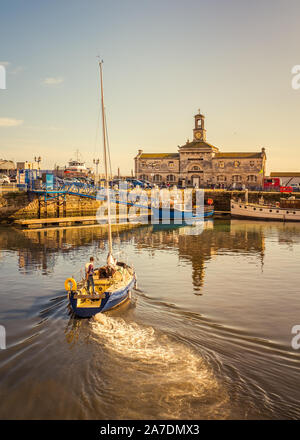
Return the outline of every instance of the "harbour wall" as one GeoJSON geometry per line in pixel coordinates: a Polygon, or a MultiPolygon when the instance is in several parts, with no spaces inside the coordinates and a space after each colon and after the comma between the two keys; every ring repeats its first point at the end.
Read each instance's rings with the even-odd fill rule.
{"type": "Polygon", "coordinates": [[[45,202],[44,197],[39,197],[26,192],[10,192],[0,195],[0,222],[5,223],[10,223],[18,219],[29,219],[53,217],[67,217],[90,216],[95,215],[102,202],[96,200],[75,196],[68,195],[64,198],[54,199],[45,202]]]}
{"type": "MultiPolygon", "coordinates": [[[[87,198],[69,195],[45,202],[43,197],[24,192],[8,192],[0,195],[0,223],[11,223],[15,220],[54,217],[67,217],[90,216],[96,215],[97,210],[103,202],[87,198]]],[[[205,201],[210,198],[213,200],[215,211],[230,211],[230,200],[231,198],[244,200],[245,195],[244,191],[209,190],[205,190],[205,201]]],[[[285,194],[277,192],[248,192],[248,202],[257,203],[262,195],[266,203],[274,203],[290,196],[290,194],[285,194]]],[[[295,197],[300,199],[300,193],[292,193],[295,197]]]]}

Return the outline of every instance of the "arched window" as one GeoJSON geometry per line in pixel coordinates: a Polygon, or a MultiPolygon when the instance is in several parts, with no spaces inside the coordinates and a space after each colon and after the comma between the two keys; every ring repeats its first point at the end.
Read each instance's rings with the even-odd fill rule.
{"type": "Polygon", "coordinates": [[[218,175],[217,177],[217,181],[220,182],[225,182],[227,180],[226,177],[227,176],[222,175],[218,175]]]}
{"type": "Polygon", "coordinates": [[[232,178],[232,182],[240,182],[242,181],[242,177],[239,175],[233,175],[232,178]]]}
{"type": "Polygon", "coordinates": [[[171,174],[172,175],[167,175],[166,179],[168,183],[169,182],[175,182],[176,180],[176,176],[171,174]]]}
{"type": "Polygon", "coordinates": [[[142,174],[138,177],[142,180],[147,180],[147,176],[144,174],[142,174]]]}
{"type": "Polygon", "coordinates": [[[219,161],[218,165],[219,165],[220,168],[224,168],[225,164],[224,165],[224,161],[219,161]]]}
{"type": "Polygon", "coordinates": [[[250,182],[257,182],[257,176],[253,175],[249,175],[248,177],[247,175],[247,181],[250,182]]]}
{"type": "Polygon", "coordinates": [[[162,180],[162,176],[158,174],[155,174],[153,177],[153,182],[161,182],[162,180]]]}
{"type": "Polygon", "coordinates": [[[191,169],[191,171],[199,171],[200,169],[200,167],[198,166],[193,166],[191,169]]]}

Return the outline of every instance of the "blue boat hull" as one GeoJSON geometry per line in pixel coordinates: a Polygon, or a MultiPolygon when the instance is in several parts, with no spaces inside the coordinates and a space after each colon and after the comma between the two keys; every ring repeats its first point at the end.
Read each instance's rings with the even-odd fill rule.
{"type": "Polygon", "coordinates": [[[152,212],[153,216],[155,219],[164,220],[170,220],[181,221],[189,220],[187,221],[196,220],[200,220],[206,218],[212,217],[214,214],[214,209],[205,209],[204,212],[199,215],[194,215],[193,211],[182,211],[174,209],[166,208],[156,208],[152,207],[152,212]]]}
{"type": "Polygon", "coordinates": [[[76,293],[76,291],[71,291],[69,294],[69,299],[73,312],[79,317],[85,318],[89,318],[101,312],[105,312],[119,305],[128,299],[130,290],[134,287],[136,280],[135,273],[131,280],[127,285],[116,291],[112,293],[108,292],[104,292],[105,298],[101,299],[100,307],[77,307],[77,299],[73,297],[76,293]]]}

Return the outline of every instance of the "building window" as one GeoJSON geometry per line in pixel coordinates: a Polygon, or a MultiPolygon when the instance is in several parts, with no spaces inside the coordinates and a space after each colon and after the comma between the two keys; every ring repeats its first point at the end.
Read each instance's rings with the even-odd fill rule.
{"type": "Polygon", "coordinates": [[[149,168],[155,170],[153,169],[158,170],[160,169],[160,161],[155,161],[151,162],[149,161],[147,165],[148,167],[149,168]]]}
{"type": "Polygon", "coordinates": [[[141,174],[139,178],[142,180],[147,180],[147,176],[143,174],[141,174]]]}
{"type": "Polygon", "coordinates": [[[173,161],[169,161],[168,164],[169,168],[174,168],[174,162],[173,161]]]}
{"type": "Polygon", "coordinates": [[[240,166],[240,161],[234,161],[234,167],[236,167],[236,168],[240,166]]]}
{"type": "Polygon", "coordinates": [[[226,180],[226,176],[222,175],[218,175],[217,177],[217,181],[220,182],[225,182],[226,180]]]}
{"type": "Polygon", "coordinates": [[[232,182],[240,182],[242,181],[242,177],[239,175],[233,175],[232,178],[232,182]]]}
{"type": "Polygon", "coordinates": [[[176,179],[175,175],[167,175],[166,179],[168,183],[169,182],[175,182],[176,180],[176,179]]]}
{"type": "Polygon", "coordinates": [[[142,163],[141,161],[141,167],[144,168],[148,165],[145,164],[147,163],[143,161],[142,163]]]}
{"type": "Polygon", "coordinates": [[[254,167],[255,163],[254,161],[250,161],[250,167],[254,167]]]}
{"type": "Polygon", "coordinates": [[[218,164],[220,168],[224,168],[225,164],[224,165],[224,161],[220,161],[218,164]]]}
{"type": "Polygon", "coordinates": [[[158,174],[155,174],[153,177],[153,182],[161,182],[162,180],[162,176],[158,174]]]}
{"type": "Polygon", "coordinates": [[[253,175],[249,175],[248,177],[247,175],[247,181],[250,182],[257,182],[257,176],[253,175]]]}
{"type": "Polygon", "coordinates": [[[191,171],[200,171],[200,167],[198,166],[193,166],[191,169],[191,171]]]}

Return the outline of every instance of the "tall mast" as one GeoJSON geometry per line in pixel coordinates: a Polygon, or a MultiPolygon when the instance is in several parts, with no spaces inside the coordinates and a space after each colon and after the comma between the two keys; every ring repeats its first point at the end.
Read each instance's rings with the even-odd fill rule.
{"type": "Polygon", "coordinates": [[[106,143],[107,139],[106,138],[105,115],[104,101],[103,88],[103,78],[102,67],[103,61],[99,62],[100,71],[101,93],[102,115],[102,122],[103,140],[104,156],[105,174],[106,190],[108,210],[108,237],[109,253],[112,254],[112,241],[111,220],[110,199],[109,184],[108,171],[107,148],[106,143]]]}

